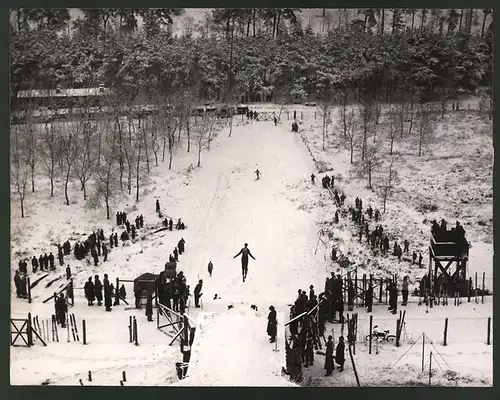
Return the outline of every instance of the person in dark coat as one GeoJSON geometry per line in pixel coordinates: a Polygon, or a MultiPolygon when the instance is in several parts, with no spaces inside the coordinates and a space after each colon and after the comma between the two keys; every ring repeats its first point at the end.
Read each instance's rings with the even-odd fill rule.
{"type": "Polygon", "coordinates": [[[348,311],[352,311],[354,307],[354,286],[351,278],[348,282],[348,288],[347,292],[348,296],[347,295],[348,301],[348,311]]]}
{"type": "Polygon", "coordinates": [[[173,221],[170,217],[169,224],[169,230],[172,231],[173,227],[173,221]]]}
{"type": "Polygon", "coordinates": [[[178,260],[178,255],[179,255],[177,247],[175,247],[173,251],[174,258],[175,262],[178,262],[179,258],[178,260]]]}
{"type": "Polygon", "coordinates": [[[50,269],[53,270],[55,269],[54,258],[54,256],[51,251],[48,257],[50,265],[50,269]]]}
{"type": "Polygon", "coordinates": [[[89,277],[88,281],[86,282],[84,286],[84,290],[85,296],[88,302],[88,306],[92,306],[95,300],[94,285],[92,281],[92,277],[89,277]]]}
{"type": "Polygon", "coordinates": [[[248,272],[248,256],[252,257],[252,259],[256,260],[252,254],[251,253],[247,243],[245,243],[243,248],[240,250],[238,254],[233,257],[233,259],[237,257],[241,254],[242,255],[241,259],[242,269],[242,273],[243,281],[244,283],[248,272]]]}
{"type": "Polygon", "coordinates": [[[209,261],[208,266],[208,272],[211,278],[213,270],[213,265],[211,261],[209,261]]]}
{"type": "Polygon", "coordinates": [[[131,236],[132,240],[134,240],[136,236],[136,229],[135,225],[132,225],[131,228],[131,236]]]}
{"type": "Polygon", "coordinates": [[[64,265],[64,257],[62,247],[59,243],[58,246],[58,259],[61,267],[62,266],[64,265]]]}
{"type": "Polygon", "coordinates": [[[371,281],[366,292],[365,303],[366,308],[368,313],[372,312],[373,300],[373,285],[371,281]]]}
{"type": "Polygon", "coordinates": [[[114,235],[113,240],[114,238],[114,246],[117,247],[118,247],[118,235],[115,231],[114,235]]]}
{"type": "Polygon", "coordinates": [[[19,263],[19,270],[21,274],[26,274],[27,272],[27,264],[22,260],[20,260],[19,263]]]}
{"type": "Polygon", "coordinates": [[[311,177],[311,182],[314,186],[315,182],[315,176],[312,172],[311,177]]]}
{"type": "Polygon", "coordinates": [[[106,262],[107,260],[108,251],[107,247],[105,243],[103,243],[102,246],[102,252],[103,258],[103,262],[106,262]]]}
{"type": "Polygon", "coordinates": [[[34,257],[33,255],[33,257],[31,261],[32,265],[32,272],[35,273],[37,272],[38,266],[38,260],[35,255],[34,257]]]}
{"type": "Polygon", "coordinates": [[[136,216],[135,221],[135,225],[136,229],[139,229],[140,227],[140,223],[139,216],[136,216]]]}
{"type": "Polygon", "coordinates": [[[195,285],[194,294],[195,306],[196,308],[200,308],[200,306],[199,302],[201,297],[203,293],[201,293],[203,282],[203,281],[201,278],[196,286],[195,285]]]}
{"type": "Polygon", "coordinates": [[[144,219],[142,213],[139,218],[139,227],[142,228],[144,227],[144,219]]]}
{"type": "Polygon", "coordinates": [[[126,290],[123,284],[122,284],[119,290],[119,295],[121,299],[126,299],[126,290]]]}
{"type": "Polygon", "coordinates": [[[117,211],[116,216],[116,224],[119,225],[120,225],[120,219],[121,215],[120,217],[120,212],[117,211]]]}
{"type": "Polygon", "coordinates": [[[94,262],[94,266],[98,266],[98,259],[97,252],[94,246],[93,248],[92,246],[91,251],[91,255],[93,258],[94,262]]]}
{"type": "Polygon", "coordinates": [[[21,298],[22,291],[21,288],[21,278],[20,273],[18,270],[15,272],[14,281],[14,282],[16,290],[16,296],[19,298],[21,298]]]}
{"type": "Polygon", "coordinates": [[[114,237],[113,233],[111,233],[109,239],[110,247],[112,250],[114,243],[114,237]]]}
{"type": "Polygon", "coordinates": [[[131,229],[131,225],[129,221],[128,220],[125,222],[126,228],[127,233],[130,233],[131,229]]]}
{"type": "Polygon", "coordinates": [[[46,271],[48,271],[49,267],[49,258],[47,254],[48,253],[45,253],[43,259],[43,264],[46,271]]]}
{"type": "Polygon", "coordinates": [[[38,264],[41,272],[42,271],[44,270],[44,259],[43,255],[39,255],[41,256],[38,259],[38,264]]]}
{"type": "Polygon", "coordinates": [[[124,242],[129,240],[130,238],[128,233],[126,232],[128,231],[123,231],[120,237],[120,239],[124,242]]]}
{"type": "Polygon", "coordinates": [[[103,284],[104,296],[106,311],[111,311],[112,303],[112,287],[109,282],[108,275],[104,274],[103,284]]]}
{"type": "Polygon", "coordinates": [[[326,353],[324,369],[326,370],[326,372],[325,376],[331,376],[333,371],[335,368],[334,363],[334,359],[333,355],[334,349],[333,337],[329,334],[328,339],[328,340],[326,344],[326,353]]]}
{"type": "Polygon", "coordinates": [[[339,370],[342,371],[344,370],[345,356],[345,345],[343,336],[339,337],[339,342],[336,349],[335,360],[335,361],[339,366],[339,370]]]}
{"type": "Polygon", "coordinates": [[[181,238],[181,239],[178,243],[179,254],[183,254],[183,253],[185,250],[185,242],[183,238],[181,238]]]}
{"type": "Polygon", "coordinates": [[[156,213],[160,213],[161,210],[159,201],[157,198],[156,203],[156,213]]]}
{"type": "Polygon", "coordinates": [[[98,306],[102,306],[103,292],[103,287],[98,275],[95,275],[94,280],[94,292],[95,298],[98,302],[98,306]]]}
{"type": "Polygon", "coordinates": [[[277,314],[275,308],[271,305],[269,308],[270,311],[268,315],[267,333],[270,337],[270,342],[273,343],[275,342],[277,333],[277,314]]]}
{"type": "Polygon", "coordinates": [[[67,281],[68,280],[72,279],[71,278],[71,269],[69,265],[68,265],[65,270],[66,274],[67,281]]]}
{"type": "Polygon", "coordinates": [[[55,306],[56,320],[57,323],[61,324],[61,327],[64,328],[66,327],[66,320],[67,306],[65,298],[63,293],[61,293],[57,298],[55,302],[55,306]]]}

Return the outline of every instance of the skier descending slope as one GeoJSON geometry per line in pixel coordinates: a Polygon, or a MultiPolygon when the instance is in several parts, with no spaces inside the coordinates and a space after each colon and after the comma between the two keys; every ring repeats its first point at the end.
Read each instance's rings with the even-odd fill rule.
{"type": "Polygon", "coordinates": [[[243,247],[238,254],[233,257],[234,258],[238,257],[240,254],[242,255],[241,260],[242,268],[242,272],[243,282],[245,282],[248,270],[248,256],[252,257],[255,261],[256,260],[248,248],[248,244],[246,242],[243,247]]]}
{"type": "Polygon", "coordinates": [[[256,180],[259,180],[260,178],[261,173],[258,169],[254,172],[256,175],[256,180]]]}

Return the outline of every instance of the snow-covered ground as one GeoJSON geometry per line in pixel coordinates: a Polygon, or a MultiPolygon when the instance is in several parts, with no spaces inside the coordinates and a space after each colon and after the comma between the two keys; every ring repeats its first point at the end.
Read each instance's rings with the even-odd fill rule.
{"type": "MultiPolygon", "coordinates": [[[[86,319],[89,345],[66,341],[66,333],[59,332],[60,342],[43,347],[38,343],[32,348],[11,348],[11,384],[18,385],[48,383],[58,385],[78,385],[79,378],[87,385],[119,385],[122,370],[127,372],[127,384],[144,386],[167,385],[177,381],[175,363],[183,360],[177,345],[167,346],[172,339],[156,328],[156,322],[147,322],[144,312],[132,310],[124,305],[114,307],[111,313],[86,305],[81,288],[89,276],[107,273],[113,283],[115,278],[132,279],[145,272],[159,273],[180,238],[186,239],[186,253],[181,256],[178,270],[184,271],[192,291],[199,278],[204,280],[203,312],[193,307],[187,312],[202,325],[194,344],[193,367],[183,385],[256,385],[281,386],[289,384],[280,372],[284,362],[283,337],[278,336],[279,352],[273,352],[266,333],[266,318],[269,305],[275,305],[282,325],[288,317],[288,304],[293,303],[298,287],[306,291],[311,283],[320,291],[329,272],[339,270],[327,260],[328,249],[318,241],[318,233],[333,216],[334,209],[324,190],[310,185],[309,176],[313,171],[318,175],[309,151],[331,163],[350,204],[357,195],[376,204],[379,200],[351,175],[346,151],[332,145],[327,154],[320,151],[320,129],[316,126],[301,125],[302,136],[292,134],[286,121],[276,127],[270,122],[253,122],[242,124],[240,117],[229,138],[227,128],[221,131],[209,152],[202,153],[202,167],[188,172],[189,165],[196,165],[196,152],[177,151],[171,172],[167,163],[153,168],[149,184],[143,188],[138,204],[132,197],[117,200],[112,212],[126,211],[130,221],[140,214],[144,215],[145,227],[134,244],[110,251],[107,262],[95,267],[89,262],[66,258],[73,271],[76,290],[75,307],[71,309],[79,321],[86,319]],[[164,212],[175,219],[181,217],[188,227],[185,231],[152,233],[160,222],[153,207],[159,198],[164,212]],[[240,260],[232,258],[247,241],[256,261],[250,260],[247,282],[242,283],[240,260]],[[138,317],[139,347],[128,342],[128,320],[130,315],[138,317]],[[206,267],[210,260],[214,265],[213,277],[209,278],[206,267]],[[257,182],[253,172],[258,168],[263,174],[257,182]],[[250,308],[251,303],[258,306],[258,316],[250,308]],[[88,371],[93,371],[93,382],[87,380],[88,371]],[[256,376],[255,380],[241,380],[247,376],[256,376]]],[[[403,338],[402,347],[379,349],[379,355],[364,356],[363,343],[358,343],[356,357],[361,383],[368,385],[396,385],[418,379],[418,351],[415,346],[392,371],[387,370],[423,331],[431,338],[454,373],[461,377],[458,385],[492,385],[492,346],[486,346],[486,319],[492,316],[491,297],[484,304],[463,304],[459,307],[435,307],[427,313],[412,300],[408,308],[407,323],[408,338],[403,338]],[[439,347],[445,316],[450,319],[449,346],[439,347]],[[415,375],[407,374],[407,363],[414,366],[415,375]],[[468,334],[453,336],[456,331],[468,334]]],[[[61,185],[57,186],[55,197],[50,199],[48,185],[41,177],[37,182],[38,191],[26,197],[26,218],[21,219],[17,199],[11,196],[11,269],[15,271],[20,258],[51,251],[57,256],[56,242],[84,240],[94,229],[103,228],[106,236],[115,228],[114,219],[106,221],[104,210],[86,207],[77,183],[70,187],[71,206],[64,205],[61,185]]],[[[390,200],[383,224],[396,220],[396,210],[404,209],[390,230],[407,233],[412,246],[424,246],[428,239],[424,216],[411,208],[410,197],[390,200]]],[[[52,302],[40,303],[64,285],[63,267],[33,288],[33,304],[17,299],[12,289],[11,317],[26,317],[27,311],[46,319],[54,312],[52,302]],[[57,277],[61,278],[46,289],[46,284],[57,277]]],[[[359,265],[370,256],[365,247],[352,238],[352,227],[347,220],[335,228],[336,241],[346,254],[354,257],[359,265]]],[[[323,357],[317,354],[315,366],[306,373],[311,385],[352,385],[354,380],[349,363],[344,373],[321,379],[323,357]]],[[[416,279],[422,272],[389,258],[372,261],[365,270],[384,275],[398,271],[399,276],[409,273],[416,279]]],[[[492,240],[474,243],[470,259],[481,259],[474,268],[492,277],[492,240]]],[[[396,317],[385,313],[383,304],[374,308],[375,320],[387,319],[387,329],[394,330],[396,317]]],[[[366,332],[367,315],[359,308],[360,330],[366,332]]],[[[486,222],[492,216],[492,206],[486,202],[482,212],[486,222]]],[[[480,231],[466,224],[469,238],[480,231]]],[[[127,285],[128,298],[132,296],[132,287],[127,285]]],[[[488,231],[481,230],[482,238],[488,237],[488,231]]],[[[485,134],[484,143],[492,138],[485,134]]],[[[30,277],[32,282],[41,274],[30,277]]],[[[454,204],[444,210],[453,210],[454,204]]]]}
{"type": "Polygon", "coordinates": [[[205,313],[200,315],[192,350],[189,368],[185,379],[179,381],[178,385],[183,386],[294,386],[286,377],[281,377],[281,367],[285,365],[284,326],[284,317],[282,313],[277,316],[278,322],[277,340],[275,344],[269,343],[269,338],[261,334],[267,325],[267,309],[255,311],[246,304],[237,303],[223,313],[205,313]],[[214,367],[214,362],[224,365],[224,369],[214,367]]]}

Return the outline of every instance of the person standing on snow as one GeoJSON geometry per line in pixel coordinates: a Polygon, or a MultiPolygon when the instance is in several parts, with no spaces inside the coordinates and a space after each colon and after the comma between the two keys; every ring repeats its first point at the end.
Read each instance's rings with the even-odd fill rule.
{"type": "Polygon", "coordinates": [[[256,260],[249,250],[248,245],[249,244],[245,243],[243,248],[240,250],[238,254],[233,257],[234,258],[238,257],[240,254],[242,255],[241,260],[242,266],[242,270],[243,282],[245,282],[248,270],[248,256],[252,257],[255,261],[256,260]]]}
{"type": "Polygon", "coordinates": [[[210,277],[212,276],[213,268],[213,263],[210,261],[209,260],[208,267],[208,271],[210,275],[210,277]]]}
{"type": "Polygon", "coordinates": [[[255,173],[257,178],[255,179],[258,180],[259,180],[261,174],[259,170],[257,168],[256,171],[253,173],[255,173]]]}

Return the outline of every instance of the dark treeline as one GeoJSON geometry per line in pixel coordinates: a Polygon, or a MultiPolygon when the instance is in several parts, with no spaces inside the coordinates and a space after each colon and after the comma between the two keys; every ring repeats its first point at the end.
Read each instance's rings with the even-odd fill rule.
{"type": "Polygon", "coordinates": [[[299,9],[214,9],[205,27],[202,23],[194,34],[192,28],[185,31],[181,37],[173,37],[171,31],[172,18],[182,14],[183,9],[84,9],[82,18],[72,22],[67,9],[16,9],[11,20],[10,54],[11,60],[11,95],[15,98],[19,90],[35,88],[54,88],[89,87],[104,84],[133,99],[152,96],[173,97],[188,90],[197,99],[220,101],[259,101],[290,101],[305,98],[330,100],[349,97],[354,100],[372,99],[393,102],[409,94],[422,101],[453,98],[459,92],[471,93],[480,86],[490,86],[492,77],[492,10],[395,10],[359,9],[355,18],[345,22],[341,19],[321,35],[302,23],[299,9]],[[477,30],[471,30],[473,23],[481,27],[477,30]]]}

